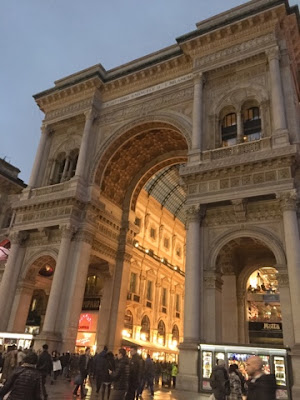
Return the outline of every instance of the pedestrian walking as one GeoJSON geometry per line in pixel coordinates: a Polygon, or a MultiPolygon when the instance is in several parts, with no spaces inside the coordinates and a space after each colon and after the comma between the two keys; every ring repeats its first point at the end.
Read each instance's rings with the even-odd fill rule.
{"type": "Polygon", "coordinates": [[[103,349],[95,358],[94,363],[94,369],[96,377],[96,393],[99,393],[106,371],[106,361],[105,357],[107,353],[108,349],[105,345],[103,349]]]}
{"type": "Polygon", "coordinates": [[[145,382],[150,391],[152,397],[153,395],[154,397],[154,381],[155,373],[153,360],[151,359],[150,354],[147,354],[147,357],[145,361],[145,382]]]}
{"type": "Polygon", "coordinates": [[[258,356],[251,356],[246,362],[246,369],[249,379],[247,382],[248,389],[247,400],[276,400],[276,380],[274,374],[270,374],[268,375],[263,372],[263,364],[262,359],[258,356]]]}
{"type": "Polygon", "coordinates": [[[43,350],[39,356],[38,359],[37,365],[37,369],[40,371],[42,379],[42,388],[43,396],[44,400],[47,400],[48,396],[45,385],[46,383],[46,379],[48,374],[50,375],[52,371],[53,366],[52,363],[52,358],[50,354],[48,352],[48,346],[49,345],[45,344],[42,346],[43,350]]]}
{"type": "Polygon", "coordinates": [[[176,363],[174,363],[172,367],[171,375],[172,377],[173,387],[175,390],[176,386],[176,379],[178,372],[178,367],[176,363]]]}
{"type": "Polygon", "coordinates": [[[112,352],[107,352],[104,358],[105,360],[104,369],[102,379],[101,392],[101,396],[102,400],[106,399],[105,398],[105,393],[107,393],[107,400],[109,400],[111,391],[111,378],[109,372],[110,370],[113,371],[115,370],[115,363],[114,356],[112,352]]]}
{"type": "Polygon", "coordinates": [[[19,347],[18,351],[17,352],[17,366],[21,366],[23,362],[25,355],[24,350],[23,352],[22,347],[19,347]]]}
{"type": "Polygon", "coordinates": [[[36,369],[36,367],[38,360],[38,356],[34,352],[30,352],[24,357],[22,366],[16,368],[12,375],[7,381],[4,386],[0,391],[0,397],[1,399],[10,392],[7,400],[42,400],[41,393],[42,395],[42,377],[40,371],[36,369]]]}
{"type": "Polygon", "coordinates": [[[4,356],[4,359],[3,366],[1,379],[3,383],[4,382],[8,380],[11,376],[12,375],[14,370],[17,366],[17,353],[16,346],[14,345],[12,346],[8,346],[7,352],[4,356]]]}
{"type": "Polygon", "coordinates": [[[236,364],[232,364],[229,368],[229,372],[230,390],[230,395],[227,400],[242,400],[242,383],[239,375],[237,372],[237,366],[236,364]]]}
{"type": "Polygon", "coordinates": [[[126,353],[125,349],[121,348],[118,353],[117,358],[117,362],[115,371],[109,370],[111,379],[114,383],[114,386],[110,400],[123,400],[126,393],[128,389],[129,375],[129,362],[126,353]]]}
{"type": "Polygon", "coordinates": [[[125,400],[133,400],[136,398],[137,392],[138,391],[141,380],[142,365],[142,361],[141,357],[138,353],[138,347],[133,345],[130,349],[131,358],[129,361],[129,384],[128,391],[126,395],[125,400]]]}
{"type": "Polygon", "coordinates": [[[216,400],[226,400],[226,396],[230,395],[230,383],[228,373],[225,367],[225,361],[221,359],[219,359],[216,366],[213,369],[210,378],[210,383],[214,396],[216,400]]]}
{"type": "Polygon", "coordinates": [[[55,349],[52,353],[52,361],[53,369],[51,375],[51,385],[53,385],[60,373],[62,369],[62,367],[59,355],[55,349]]]}
{"type": "Polygon", "coordinates": [[[85,396],[86,396],[84,387],[84,383],[89,371],[91,361],[90,356],[90,349],[91,348],[87,347],[84,354],[81,355],[79,359],[79,368],[80,372],[79,381],[75,382],[76,385],[74,390],[73,393],[74,396],[77,396],[78,390],[80,386],[80,395],[82,400],[85,396]]]}

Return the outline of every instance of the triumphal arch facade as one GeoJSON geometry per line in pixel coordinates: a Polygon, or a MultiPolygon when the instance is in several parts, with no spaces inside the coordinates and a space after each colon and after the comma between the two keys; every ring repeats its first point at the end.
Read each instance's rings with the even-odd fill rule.
{"type": "Polygon", "coordinates": [[[0,330],[22,331],[25,327],[34,289],[46,290],[45,316],[36,343],[47,341],[62,351],[74,348],[81,318],[83,326],[90,323],[87,316],[81,317],[88,279],[101,278],[102,297],[96,339],[98,348],[107,343],[112,349],[121,345],[125,314],[127,340],[152,340],[158,349],[173,341],[181,342],[179,358],[180,368],[179,383],[182,388],[198,391],[198,346],[200,342],[279,344],[290,348],[294,375],[293,395],[300,398],[300,316],[297,308],[300,303],[299,179],[299,74],[300,52],[298,9],[281,0],[255,0],[197,24],[196,29],[176,39],[176,44],[106,72],[100,64],[57,81],[54,87],[33,97],[45,115],[40,141],[28,186],[12,204],[13,220],[7,233],[11,241],[10,255],[3,272],[0,291],[0,330]],[[164,196],[160,196],[162,188],[167,188],[172,174],[173,184],[164,196]],[[262,321],[267,321],[268,334],[258,327],[262,321]],[[274,300],[262,303],[259,299],[270,294],[274,300]],[[151,198],[158,183],[160,188],[155,201],[151,198]],[[172,204],[171,199],[180,190],[184,201],[178,195],[172,204]],[[160,213],[168,204],[168,212],[160,213]]]}

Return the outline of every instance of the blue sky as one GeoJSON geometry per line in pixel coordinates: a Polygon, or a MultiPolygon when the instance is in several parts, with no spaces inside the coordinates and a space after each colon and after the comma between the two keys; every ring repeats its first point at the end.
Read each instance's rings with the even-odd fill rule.
{"type": "MultiPolygon", "coordinates": [[[[3,0],[1,4],[0,27],[1,67],[1,80],[0,101],[2,114],[0,120],[0,157],[6,159],[21,170],[20,176],[27,184],[38,143],[43,115],[33,100],[32,95],[51,87],[54,81],[100,62],[107,70],[175,43],[175,38],[195,29],[196,23],[213,15],[244,3],[242,0],[131,0],[18,0],[3,0]]],[[[297,0],[290,0],[290,5],[299,4],[297,0]]]]}

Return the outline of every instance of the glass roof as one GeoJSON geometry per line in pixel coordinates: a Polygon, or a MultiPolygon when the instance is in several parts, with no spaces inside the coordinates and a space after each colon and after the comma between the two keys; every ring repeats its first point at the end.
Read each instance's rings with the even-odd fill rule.
{"type": "Polygon", "coordinates": [[[153,176],[146,184],[144,188],[148,193],[150,195],[154,197],[161,205],[167,209],[177,218],[182,222],[185,223],[185,213],[183,208],[185,201],[186,197],[186,193],[184,189],[179,185],[180,178],[179,173],[179,169],[180,165],[172,165],[174,166],[169,166],[161,170],[153,176]]]}

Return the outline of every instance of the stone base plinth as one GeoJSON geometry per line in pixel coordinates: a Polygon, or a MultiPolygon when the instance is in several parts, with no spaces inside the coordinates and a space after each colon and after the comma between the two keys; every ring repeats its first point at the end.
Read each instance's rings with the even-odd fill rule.
{"type": "Polygon", "coordinates": [[[295,344],[291,351],[291,355],[292,371],[293,376],[290,379],[292,386],[291,393],[292,391],[292,399],[300,399],[300,344],[295,344]]]}
{"type": "Polygon", "coordinates": [[[179,373],[177,377],[176,387],[180,390],[195,392],[199,392],[199,384],[198,369],[199,357],[198,342],[187,342],[187,341],[180,344],[179,349],[179,373]]]}
{"type": "Polygon", "coordinates": [[[37,350],[41,350],[43,345],[46,344],[48,345],[50,354],[53,350],[56,350],[60,352],[61,350],[62,339],[61,334],[53,332],[42,332],[41,334],[37,336],[34,340],[34,348],[37,352],[37,350]]]}

